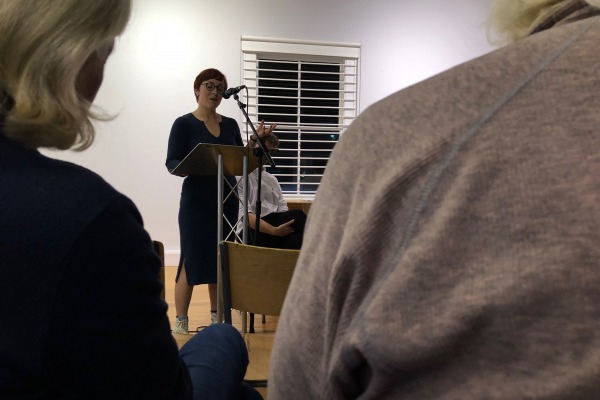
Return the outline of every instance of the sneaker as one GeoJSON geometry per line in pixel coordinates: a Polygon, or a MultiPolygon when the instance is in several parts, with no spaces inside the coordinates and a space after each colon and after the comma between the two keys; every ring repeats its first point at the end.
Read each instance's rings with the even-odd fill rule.
{"type": "Polygon", "coordinates": [[[217,313],[213,311],[211,311],[211,321],[210,325],[213,325],[218,323],[217,317],[217,313]]]}
{"type": "Polygon", "coordinates": [[[177,317],[176,320],[176,324],[174,330],[173,328],[173,333],[186,335],[189,334],[188,327],[188,317],[182,318],[177,317]]]}

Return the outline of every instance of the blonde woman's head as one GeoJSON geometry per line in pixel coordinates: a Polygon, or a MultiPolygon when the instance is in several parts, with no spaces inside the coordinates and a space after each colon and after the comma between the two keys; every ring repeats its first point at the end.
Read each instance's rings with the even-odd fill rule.
{"type": "Polygon", "coordinates": [[[102,81],[105,61],[112,50],[114,40],[125,28],[131,11],[131,0],[1,0],[0,5],[0,95],[0,119],[4,120],[3,134],[30,147],[43,147],[65,149],[75,146],[78,150],[86,148],[93,142],[94,134],[91,118],[100,118],[89,109],[102,81]]]}
{"type": "MultiPolygon", "coordinates": [[[[491,43],[504,44],[517,41],[529,35],[535,27],[551,14],[577,0],[495,0],[492,5],[491,14],[489,22],[489,35],[491,43]]],[[[600,0],[580,0],[580,2],[589,4],[593,6],[600,7],[600,0]]]]}

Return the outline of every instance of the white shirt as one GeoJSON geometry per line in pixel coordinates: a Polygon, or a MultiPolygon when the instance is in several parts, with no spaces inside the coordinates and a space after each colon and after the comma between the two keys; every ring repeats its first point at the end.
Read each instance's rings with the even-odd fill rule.
{"type": "MultiPolygon", "coordinates": [[[[261,177],[261,218],[275,212],[280,212],[288,210],[287,204],[284,198],[277,178],[263,169],[261,177]]],[[[256,169],[248,175],[249,190],[248,197],[248,212],[255,213],[257,197],[258,175],[258,169],[256,169]]],[[[243,205],[243,193],[244,183],[242,177],[238,177],[238,193],[241,199],[239,209],[238,217],[243,217],[244,210],[243,205]]],[[[238,234],[242,229],[242,224],[238,224],[237,228],[238,234]]]]}

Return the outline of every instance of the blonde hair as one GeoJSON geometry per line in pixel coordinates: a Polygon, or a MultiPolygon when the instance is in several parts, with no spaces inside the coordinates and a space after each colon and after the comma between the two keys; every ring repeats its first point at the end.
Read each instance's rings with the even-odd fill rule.
{"type": "Polygon", "coordinates": [[[0,107],[0,120],[4,118],[4,135],[31,147],[43,147],[66,149],[76,146],[79,151],[90,146],[94,138],[94,129],[90,120],[103,118],[90,110],[91,104],[77,92],[76,85],[78,74],[85,62],[91,55],[104,49],[125,29],[131,10],[131,0],[95,0],[91,1],[71,0],[1,0],[0,5],[0,95],[0,103],[5,105],[4,110],[0,107]]]}
{"type": "Polygon", "coordinates": [[[488,28],[488,35],[490,42],[497,44],[503,44],[515,42],[529,35],[535,27],[555,12],[562,8],[574,3],[589,4],[593,6],[600,7],[600,0],[501,0],[495,0],[492,5],[488,28]]]}

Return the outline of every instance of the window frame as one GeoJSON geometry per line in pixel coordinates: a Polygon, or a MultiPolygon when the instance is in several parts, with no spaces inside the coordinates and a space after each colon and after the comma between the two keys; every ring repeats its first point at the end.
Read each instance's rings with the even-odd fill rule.
{"type": "MultiPolygon", "coordinates": [[[[329,128],[341,138],[346,129],[359,113],[360,65],[360,44],[329,42],[242,36],[241,43],[241,66],[242,84],[247,87],[246,109],[252,121],[257,121],[259,114],[259,105],[258,62],[262,59],[275,59],[284,62],[296,62],[300,65],[314,63],[326,63],[339,64],[341,73],[339,103],[338,124],[334,126],[321,127],[321,131],[328,132],[329,128]],[[255,63],[254,68],[249,67],[249,63],[255,63]],[[346,70],[352,71],[346,74],[346,70]]],[[[297,180],[295,193],[284,192],[284,198],[289,199],[313,200],[322,176],[314,173],[306,176],[318,179],[319,183],[309,183],[303,186],[315,186],[314,194],[302,189],[302,170],[303,159],[300,154],[302,150],[302,140],[300,132],[297,142],[298,168],[296,175],[297,180]]],[[[315,127],[298,123],[298,131],[309,130],[315,130],[315,127]]],[[[244,117],[242,123],[245,142],[248,128],[244,117]]],[[[301,105],[297,105],[297,115],[302,117],[301,105]]],[[[312,169],[326,169],[326,166],[313,166],[312,169]]],[[[329,154],[322,159],[327,163],[329,159],[329,154]]],[[[328,149],[317,149],[313,150],[327,152],[328,149]]],[[[277,161],[277,153],[273,158],[277,161]]],[[[303,99],[298,97],[299,102],[303,99]]]]}

